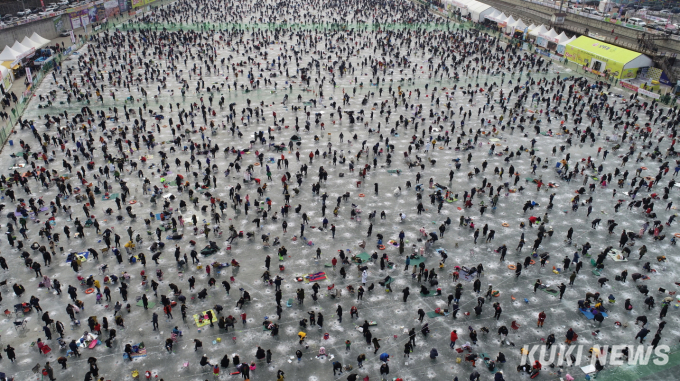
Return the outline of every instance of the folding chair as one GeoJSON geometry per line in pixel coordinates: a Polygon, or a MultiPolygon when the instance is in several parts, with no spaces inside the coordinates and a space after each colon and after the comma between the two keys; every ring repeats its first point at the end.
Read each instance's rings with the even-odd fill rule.
{"type": "Polygon", "coordinates": [[[15,330],[17,332],[20,326],[22,330],[26,328],[27,320],[25,319],[20,319],[22,320],[15,321],[13,322],[15,330]]]}

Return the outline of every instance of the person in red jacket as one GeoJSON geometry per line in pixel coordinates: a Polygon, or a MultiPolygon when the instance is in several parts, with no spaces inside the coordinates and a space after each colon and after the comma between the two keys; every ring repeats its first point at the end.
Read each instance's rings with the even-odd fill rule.
{"type": "Polygon", "coordinates": [[[450,339],[451,340],[450,345],[451,349],[454,349],[455,343],[456,342],[458,338],[457,332],[458,331],[454,330],[451,332],[450,339]]]}
{"type": "Polygon", "coordinates": [[[538,318],[537,326],[540,327],[542,327],[547,316],[544,311],[543,311],[539,313],[538,318]]]}

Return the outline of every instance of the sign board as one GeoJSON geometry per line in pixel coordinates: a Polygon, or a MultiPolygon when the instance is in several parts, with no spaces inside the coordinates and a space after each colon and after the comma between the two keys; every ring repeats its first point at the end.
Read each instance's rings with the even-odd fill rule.
{"type": "Polygon", "coordinates": [[[27,79],[29,84],[33,82],[33,79],[32,75],[31,70],[28,66],[26,69],[26,73],[27,79]]]}
{"type": "Polygon", "coordinates": [[[621,86],[623,87],[631,90],[637,92],[639,88],[636,86],[624,81],[620,81],[621,86]]]}

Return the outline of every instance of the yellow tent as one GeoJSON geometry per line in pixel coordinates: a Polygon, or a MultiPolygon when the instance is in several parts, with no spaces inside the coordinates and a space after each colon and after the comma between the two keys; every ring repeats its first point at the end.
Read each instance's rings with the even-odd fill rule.
{"type": "Polygon", "coordinates": [[[564,55],[568,60],[583,66],[595,74],[603,74],[605,71],[615,78],[625,79],[626,78],[636,78],[638,68],[648,67],[652,66],[652,60],[643,54],[587,37],[582,36],[566,44],[564,55]]]}

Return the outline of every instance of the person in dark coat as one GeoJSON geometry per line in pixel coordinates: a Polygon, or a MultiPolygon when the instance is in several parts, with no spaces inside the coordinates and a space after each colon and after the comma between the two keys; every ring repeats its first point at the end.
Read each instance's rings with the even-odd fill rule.
{"type": "Polygon", "coordinates": [[[7,353],[8,360],[9,358],[12,363],[16,358],[15,349],[8,344],[4,351],[7,353]]]}

